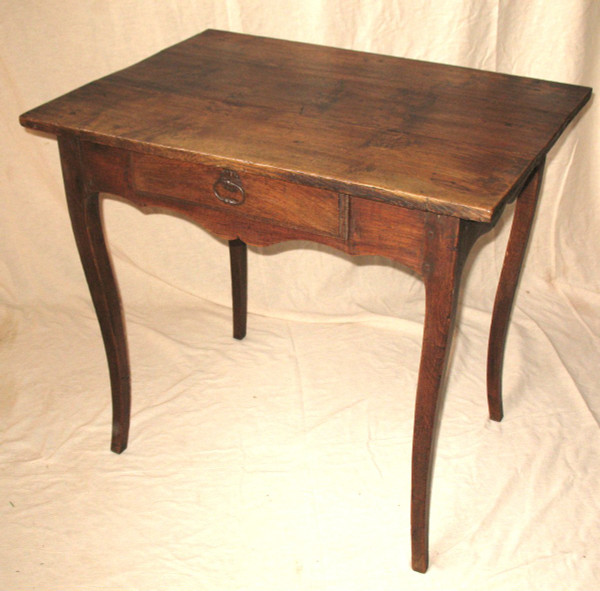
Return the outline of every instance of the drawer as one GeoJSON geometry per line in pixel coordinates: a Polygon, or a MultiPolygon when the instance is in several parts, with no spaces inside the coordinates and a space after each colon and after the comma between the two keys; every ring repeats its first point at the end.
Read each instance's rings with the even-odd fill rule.
{"type": "Polygon", "coordinates": [[[423,248],[426,239],[427,219],[428,213],[420,210],[409,209],[398,205],[370,200],[353,196],[350,203],[350,239],[353,252],[357,254],[367,254],[382,255],[397,261],[420,273],[424,255],[423,248]]]}
{"type": "Polygon", "coordinates": [[[234,170],[175,160],[144,154],[133,154],[131,181],[136,192],[159,195],[230,213],[233,216],[242,216],[283,227],[298,229],[314,234],[336,237],[344,236],[345,222],[340,198],[335,192],[234,170]]]}

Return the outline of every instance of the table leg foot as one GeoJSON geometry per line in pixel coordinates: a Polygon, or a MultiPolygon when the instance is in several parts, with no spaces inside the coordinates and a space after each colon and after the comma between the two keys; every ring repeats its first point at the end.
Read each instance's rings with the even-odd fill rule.
{"type": "Polygon", "coordinates": [[[98,192],[88,191],[82,169],[79,142],[73,138],[65,138],[59,137],[59,146],[66,194],[71,222],[77,246],[100,326],[108,362],[111,384],[113,416],[111,450],[117,453],[124,451],[127,446],[130,418],[131,396],[131,382],[124,321],[119,292],[105,240],[98,192]]]}
{"type": "Polygon", "coordinates": [[[121,454],[127,448],[128,438],[128,432],[123,433],[122,428],[122,420],[118,419],[113,423],[111,445],[111,451],[117,454],[121,454]]]}
{"type": "Polygon", "coordinates": [[[229,240],[229,245],[231,276],[233,312],[233,337],[240,340],[246,336],[247,316],[247,246],[241,239],[229,240]]]}
{"type": "Polygon", "coordinates": [[[543,161],[530,177],[516,203],[513,221],[495,300],[492,317],[488,349],[487,374],[487,390],[489,413],[492,420],[501,421],[503,417],[502,388],[502,369],[509,321],[522,265],[525,255],[541,184],[543,161]]]}

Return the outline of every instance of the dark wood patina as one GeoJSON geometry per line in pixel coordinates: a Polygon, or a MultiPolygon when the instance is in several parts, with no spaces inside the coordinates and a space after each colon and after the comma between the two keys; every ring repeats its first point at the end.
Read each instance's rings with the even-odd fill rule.
{"type": "Polygon", "coordinates": [[[474,240],[495,224],[509,200],[518,199],[493,314],[488,357],[488,394],[491,419],[502,419],[501,370],[509,318],[537,200],[545,156],[558,137],[591,96],[589,88],[411,60],[209,30],[133,66],[82,87],[21,116],[22,125],[58,135],[67,200],[75,237],[101,328],[109,364],[113,406],[112,450],[119,453],[126,449],[129,429],[131,380],[121,303],[104,236],[100,206],[100,193],[116,194],[145,211],[169,211],[185,217],[229,241],[235,339],[246,334],[247,286],[246,244],[267,245],[293,239],[320,242],[352,254],[379,254],[403,264],[423,278],[426,290],[425,324],[416,400],[412,466],[412,565],[420,573],[428,567],[428,523],[431,461],[437,410],[451,338],[461,270],[474,240]]]}

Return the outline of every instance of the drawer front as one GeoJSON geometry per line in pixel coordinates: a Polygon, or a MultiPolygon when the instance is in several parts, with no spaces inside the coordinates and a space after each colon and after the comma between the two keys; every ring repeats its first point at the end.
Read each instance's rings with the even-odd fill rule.
{"type": "Polygon", "coordinates": [[[132,164],[132,182],[134,190],[138,192],[164,196],[229,213],[233,216],[241,216],[288,228],[300,229],[315,234],[336,237],[344,236],[345,225],[340,198],[336,193],[322,189],[226,169],[142,154],[134,154],[132,164]]]}
{"type": "Polygon", "coordinates": [[[382,255],[397,261],[420,273],[423,262],[423,246],[425,242],[427,213],[419,210],[412,210],[397,205],[353,197],[350,203],[350,239],[353,251],[357,254],[369,254],[382,255]]]}

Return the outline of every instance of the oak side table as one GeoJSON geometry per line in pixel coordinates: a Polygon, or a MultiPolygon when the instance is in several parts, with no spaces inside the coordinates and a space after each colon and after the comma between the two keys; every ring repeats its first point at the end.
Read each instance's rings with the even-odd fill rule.
{"type": "Polygon", "coordinates": [[[211,30],[206,31],[135,65],[84,86],[21,116],[23,126],[57,135],[69,211],[78,248],[100,324],[109,364],[113,406],[112,450],[120,454],[127,446],[130,415],[130,374],[122,307],[104,236],[99,193],[115,194],[145,211],[177,212],[229,242],[232,281],[234,338],[242,339],[246,333],[247,271],[246,244],[267,245],[294,239],[319,242],[352,254],[384,255],[408,267],[425,280],[426,308],[414,423],[411,508],[412,567],[424,573],[428,566],[428,530],[430,471],[437,404],[448,354],[460,276],[467,254],[476,239],[495,225],[507,203],[517,198],[513,223],[493,311],[488,356],[488,400],[491,420],[502,420],[501,369],[509,317],[540,188],[546,153],[592,94],[588,88],[450,66],[211,30]]]}

